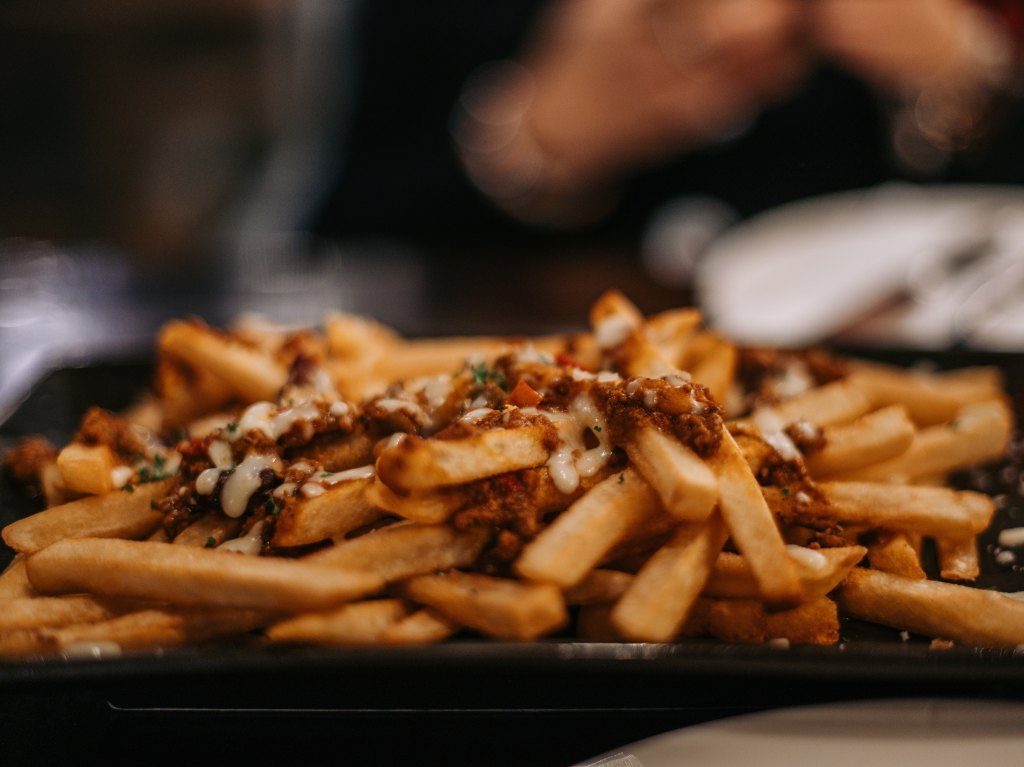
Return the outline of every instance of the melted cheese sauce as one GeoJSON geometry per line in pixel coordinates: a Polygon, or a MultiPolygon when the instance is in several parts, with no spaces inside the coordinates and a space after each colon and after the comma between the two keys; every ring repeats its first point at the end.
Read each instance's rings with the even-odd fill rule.
{"type": "Polygon", "coordinates": [[[540,411],[533,408],[522,408],[523,414],[539,414],[551,421],[558,431],[560,443],[551,453],[546,465],[556,487],[561,493],[569,494],[578,489],[581,478],[593,477],[608,461],[613,453],[603,417],[591,398],[584,393],[572,401],[568,412],[540,411]],[[585,447],[584,434],[588,429],[597,440],[599,445],[589,449],[585,447]]]}
{"type": "Polygon", "coordinates": [[[254,524],[245,536],[227,541],[218,546],[218,550],[235,552],[250,555],[258,555],[262,549],[262,536],[265,523],[263,520],[254,524]]]}
{"type": "Polygon", "coordinates": [[[223,470],[233,468],[234,464],[233,456],[230,444],[223,440],[212,440],[208,448],[208,456],[216,468],[223,470]]]}
{"type": "Polygon", "coordinates": [[[237,467],[225,482],[221,492],[221,506],[224,513],[228,516],[234,518],[240,517],[244,512],[253,493],[259,488],[261,483],[259,475],[265,469],[281,470],[281,460],[275,456],[269,455],[249,455],[237,467]]]}
{"type": "Polygon", "coordinates": [[[375,466],[369,463],[368,465],[357,467],[327,475],[318,481],[324,485],[331,486],[346,481],[365,479],[369,479],[375,477],[375,466]]]}
{"type": "Polygon", "coordinates": [[[611,315],[598,322],[595,329],[595,340],[600,349],[606,350],[616,347],[628,338],[633,329],[632,323],[627,319],[619,315],[611,315]]]}
{"type": "Polygon", "coordinates": [[[801,459],[802,455],[792,440],[783,430],[785,425],[776,413],[770,409],[762,409],[752,414],[752,420],[761,433],[764,440],[775,449],[785,461],[795,461],[801,459]]]}
{"type": "Polygon", "coordinates": [[[120,465],[111,470],[111,482],[115,488],[120,488],[130,482],[134,476],[134,470],[128,466],[120,465]]]}
{"type": "Polygon", "coordinates": [[[213,492],[222,473],[222,470],[214,467],[204,470],[197,478],[195,484],[196,492],[201,495],[208,495],[213,492]]]}
{"type": "Polygon", "coordinates": [[[246,409],[239,421],[236,429],[228,434],[229,441],[234,442],[250,431],[258,431],[275,442],[290,430],[295,423],[303,421],[311,421],[320,417],[320,409],[315,402],[302,402],[294,406],[279,410],[271,402],[259,402],[246,409]]]}

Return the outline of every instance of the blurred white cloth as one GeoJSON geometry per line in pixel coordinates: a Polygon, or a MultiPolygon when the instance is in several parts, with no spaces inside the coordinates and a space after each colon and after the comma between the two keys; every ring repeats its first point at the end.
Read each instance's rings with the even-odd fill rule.
{"type": "Polygon", "coordinates": [[[1013,187],[961,186],[927,187],[893,184],[804,201],[764,213],[717,238],[700,261],[696,275],[699,301],[715,327],[738,341],[759,344],[807,345],[841,334],[846,341],[937,350],[961,342],[977,348],[1024,350],[1024,189],[1013,187]]]}

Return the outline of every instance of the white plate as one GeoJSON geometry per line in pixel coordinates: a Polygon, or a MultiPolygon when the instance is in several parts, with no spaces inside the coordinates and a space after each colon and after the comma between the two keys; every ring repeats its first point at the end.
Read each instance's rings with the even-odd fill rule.
{"type": "MultiPolygon", "coordinates": [[[[991,237],[991,258],[985,264],[971,265],[896,316],[877,334],[886,343],[939,349],[957,339],[958,311],[973,299],[981,283],[1021,266],[1024,255],[1024,190],[1012,187],[953,186],[927,187],[893,184],[872,189],[849,192],[791,204],[756,217],[718,238],[702,260],[696,278],[701,304],[716,328],[742,342],[758,344],[807,345],[826,338],[875,312],[886,300],[905,292],[917,275],[973,242],[991,237]]],[[[1024,344],[1024,325],[1011,310],[1009,320],[985,322],[973,341],[986,348],[1018,348],[1024,344]]]]}
{"type": "Polygon", "coordinates": [[[578,765],[589,767],[769,767],[1006,767],[1024,764],[1024,704],[964,700],[904,700],[858,702],[786,709],[732,718],[677,730],[630,745],[578,765]]]}

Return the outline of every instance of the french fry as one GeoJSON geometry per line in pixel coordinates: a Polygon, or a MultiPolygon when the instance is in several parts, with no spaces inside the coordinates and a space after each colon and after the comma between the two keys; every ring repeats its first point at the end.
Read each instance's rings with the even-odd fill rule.
{"type": "Polygon", "coordinates": [[[169,428],[184,427],[202,417],[223,409],[235,396],[227,385],[211,373],[164,354],[158,362],[154,380],[154,387],[163,416],[162,427],[169,428]]]}
{"type": "Polygon", "coordinates": [[[736,643],[759,644],[771,639],[785,639],[797,644],[834,644],[839,638],[838,614],[836,604],[830,600],[821,598],[781,612],[767,613],[761,603],[751,600],[738,599],[710,600],[706,610],[702,632],[724,641],[736,643]]]}
{"type": "Polygon", "coordinates": [[[341,646],[370,644],[379,641],[384,632],[406,616],[408,610],[401,599],[380,599],[345,605],[329,612],[306,614],[293,617],[271,626],[266,631],[267,638],[276,643],[305,643],[341,646]]]}
{"type": "Polygon", "coordinates": [[[564,595],[568,605],[609,604],[618,600],[625,592],[635,577],[630,573],[607,569],[594,569],[575,585],[565,590],[564,595]]]}
{"type": "MultiPolygon", "coordinates": [[[[242,518],[230,518],[225,515],[215,512],[209,512],[188,526],[173,539],[173,544],[197,547],[212,548],[234,537],[240,529],[242,524],[242,518]]],[[[166,543],[166,533],[162,537],[148,539],[166,543]]],[[[163,533],[162,527],[156,532],[163,533]]]]}
{"type": "Polygon", "coordinates": [[[370,573],[347,571],[315,564],[281,559],[244,556],[228,552],[148,542],[82,538],[62,540],[33,555],[28,561],[28,577],[34,588],[44,594],[87,592],[101,596],[119,596],[160,601],[182,606],[231,607],[288,613],[326,609],[379,591],[384,582],[380,577],[370,573]]]}
{"type": "Polygon", "coordinates": [[[718,499],[719,491],[718,482],[706,463],[685,445],[652,427],[640,427],[626,445],[626,450],[633,465],[659,496],[667,512],[683,521],[699,521],[707,518],[718,499]]]}
{"type": "Polygon", "coordinates": [[[848,381],[841,380],[824,385],[788,399],[776,406],[759,408],[751,418],[738,422],[748,426],[755,425],[760,419],[770,420],[786,425],[802,420],[824,427],[845,423],[864,415],[871,410],[871,403],[861,389],[848,381]]]}
{"type": "Polygon", "coordinates": [[[877,531],[868,543],[868,557],[871,568],[913,579],[925,579],[926,575],[921,565],[918,553],[905,533],[886,531],[877,531]]]}
{"type": "Polygon", "coordinates": [[[70,443],[59,454],[56,460],[64,486],[74,492],[96,495],[105,494],[114,490],[112,472],[117,465],[116,459],[109,447],[105,445],[86,445],[78,443],[70,443]]]}
{"type": "Polygon", "coordinates": [[[1002,398],[1003,383],[996,368],[977,368],[945,373],[925,373],[904,370],[876,363],[860,361],[854,364],[849,380],[862,389],[876,406],[901,405],[905,407],[914,421],[925,426],[939,424],[953,419],[961,407],[968,404],[1002,398]]]}
{"type": "Polygon", "coordinates": [[[91,496],[54,507],[14,522],[3,529],[2,536],[7,545],[19,552],[34,552],[64,538],[100,537],[135,538],[146,536],[156,528],[163,519],[162,513],[151,508],[151,503],[165,495],[174,484],[173,478],[135,486],[131,492],[120,490],[100,496],[91,496]]]}
{"type": "Polygon", "coordinates": [[[482,528],[458,531],[445,525],[426,526],[417,524],[388,526],[307,556],[301,561],[348,570],[374,573],[389,582],[436,571],[469,566],[478,558],[489,536],[489,532],[482,528]]]}
{"type": "MultiPolygon", "coordinates": [[[[863,559],[868,550],[860,546],[849,546],[816,550],[805,550],[797,556],[791,547],[787,550],[797,568],[805,597],[809,601],[825,596],[835,588],[852,568],[863,559]]],[[[703,594],[708,597],[759,599],[761,595],[757,584],[746,561],[739,555],[723,551],[717,558],[711,574],[703,590],[703,594]]]]}
{"type": "Polygon", "coordinates": [[[941,577],[948,580],[969,581],[975,580],[980,575],[980,568],[977,541],[973,536],[963,538],[937,538],[935,541],[941,577]]]}
{"type": "Polygon", "coordinates": [[[734,383],[738,361],[738,353],[735,347],[722,339],[713,336],[714,342],[711,347],[692,367],[691,372],[694,380],[699,382],[708,388],[715,402],[722,404],[727,403],[729,390],[734,383]]]}
{"type": "Polygon", "coordinates": [[[558,588],[550,584],[527,583],[455,571],[446,574],[417,576],[398,585],[397,591],[407,599],[431,607],[452,621],[494,637],[518,640],[531,640],[562,627],[568,619],[563,598],[558,588]]]}
{"type": "Polygon", "coordinates": [[[161,608],[144,610],[119,616],[106,621],[42,630],[38,634],[51,647],[69,652],[82,647],[113,645],[121,650],[136,650],[173,647],[204,642],[251,631],[269,622],[271,617],[264,613],[245,610],[224,609],[220,610],[190,610],[161,608]]]}
{"type": "Polygon", "coordinates": [[[709,463],[719,482],[719,508],[733,541],[750,566],[765,601],[773,607],[780,608],[797,604],[802,600],[802,589],[795,565],[787,555],[785,545],[765,498],[740,449],[727,430],[723,430],[721,445],[709,463]]]}
{"type": "Polygon", "coordinates": [[[15,630],[54,627],[107,620],[130,610],[135,606],[131,603],[82,595],[71,596],[21,598],[5,601],[0,616],[0,633],[15,630]]]}
{"type": "Polygon", "coordinates": [[[27,558],[25,554],[18,554],[14,558],[0,575],[0,604],[9,600],[27,598],[37,596],[37,592],[32,588],[27,576],[26,564],[27,558]]]}
{"type": "Polygon", "coordinates": [[[0,633],[0,658],[16,658],[25,656],[42,655],[54,652],[57,648],[55,642],[48,638],[43,636],[40,631],[31,629],[22,630],[0,633]]]}
{"type": "Polygon", "coordinates": [[[659,513],[661,508],[657,494],[633,469],[627,469],[602,481],[574,503],[525,548],[514,566],[518,574],[529,579],[554,583],[564,589],[577,583],[635,526],[643,523],[648,516],[659,513]]]}
{"type": "Polygon", "coordinates": [[[617,642],[623,640],[611,617],[613,605],[596,603],[584,605],[579,611],[577,622],[577,632],[581,640],[592,642],[617,642]]]}
{"type": "Polygon", "coordinates": [[[419,645],[440,642],[458,632],[459,626],[433,610],[427,609],[420,609],[388,626],[377,639],[380,643],[386,645],[419,645]]]}
{"type": "MultiPolygon", "coordinates": [[[[976,535],[988,527],[995,510],[992,500],[983,494],[942,488],[895,485],[867,482],[826,482],[818,485],[831,505],[831,510],[842,524],[851,526],[913,532],[940,537],[960,537],[976,535]]],[[[771,488],[764,488],[764,494],[773,508],[784,501],[778,491],[771,488]]]]}
{"type": "Polygon", "coordinates": [[[373,441],[365,432],[357,431],[339,438],[314,441],[311,445],[296,450],[294,458],[314,460],[321,465],[325,471],[336,472],[367,465],[373,462],[373,441]]]}
{"type": "Polygon", "coordinates": [[[929,427],[918,432],[910,447],[899,456],[861,469],[837,475],[836,479],[904,482],[918,477],[955,471],[998,458],[1005,452],[1011,434],[1013,419],[1006,404],[1000,400],[965,405],[952,423],[929,427]]]}
{"type": "Polygon", "coordinates": [[[159,345],[161,350],[185,361],[197,368],[211,373],[220,379],[236,394],[247,402],[272,400],[287,381],[287,371],[267,353],[244,346],[226,337],[193,323],[181,322],[171,322],[164,326],[160,336],[159,345]]]}
{"type": "Polygon", "coordinates": [[[46,508],[51,508],[69,502],[77,495],[64,485],[60,470],[55,460],[46,463],[40,470],[39,480],[45,502],[46,508]]]}
{"type": "Polygon", "coordinates": [[[444,440],[425,440],[411,435],[380,454],[376,466],[377,474],[387,486],[399,493],[469,482],[486,477],[540,465],[547,461],[549,452],[543,445],[545,430],[540,424],[514,428],[489,430],[460,439],[444,440]]]}
{"type": "Polygon", "coordinates": [[[285,508],[278,518],[272,542],[274,546],[285,547],[297,546],[314,543],[342,535],[380,519],[384,514],[366,498],[366,489],[373,484],[373,479],[351,479],[329,488],[321,495],[300,499],[285,508]]]}
{"type": "Polygon", "coordinates": [[[377,478],[366,491],[366,499],[379,508],[407,519],[424,524],[436,524],[444,522],[455,511],[462,507],[467,502],[462,488],[442,488],[435,491],[412,492],[406,495],[398,495],[377,478]]]}
{"type": "Polygon", "coordinates": [[[705,584],[728,534],[720,515],[716,512],[704,522],[681,526],[669,542],[659,549],[642,568],[612,610],[611,618],[617,632],[628,639],[639,641],[668,641],[679,631],[705,584]]]}
{"type": "Polygon", "coordinates": [[[980,646],[1013,647],[1024,643],[1024,602],[996,592],[927,580],[915,580],[879,571],[857,568],[849,574],[839,590],[839,603],[846,613],[854,617],[932,637],[951,640],[960,644],[980,646]]]}
{"type": "Polygon", "coordinates": [[[915,430],[903,407],[895,405],[870,413],[845,424],[829,427],[823,430],[825,444],[823,448],[804,457],[807,468],[816,479],[857,469],[895,457],[907,450],[913,441],[915,430]]]}

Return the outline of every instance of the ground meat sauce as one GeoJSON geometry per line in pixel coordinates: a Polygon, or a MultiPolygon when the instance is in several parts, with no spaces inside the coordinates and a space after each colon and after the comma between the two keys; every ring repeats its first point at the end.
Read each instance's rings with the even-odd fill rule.
{"type": "Polygon", "coordinates": [[[29,437],[19,441],[6,455],[4,459],[4,465],[12,478],[21,484],[29,487],[38,488],[40,473],[45,465],[56,459],[58,451],[49,441],[41,437],[29,437]]]}
{"type": "Polygon", "coordinates": [[[822,429],[816,425],[803,420],[803,422],[791,424],[784,429],[785,433],[804,456],[810,455],[823,449],[826,444],[826,438],[822,429]]]}
{"type": "Polygon", "coordinates": [[[778,404],[780,398],[776,390],[777,383],[792,365],[798,363],[816,387],[847,377],[850,368],[844,359],[817,349],[797,351],[752,347],[739,348],[737,368],[737,379],[744,393],[746,410],[757,406],[778,404]]]}
{"type": "Polygon", "coordinates": [[[92,407],[84,415],[79,428],[71,441],[89,445],[105,445],[123,458],[139,457],[147,452],[147,446],[144,440],[139,437],[131,424],[119,416],[97,407],[92,407]]]}
{"type": "Polygon", "coordinates": [[[689,383],[674,385],[662,379],[635,378],[624,384],[594,386],[591,393],[607,420],[612,442],[619,445],[625,444],[636,430],[643,426],[652,426],[675,437],[701,457],[707,459],[716,453],[721,442],[723,423],[720,410],[702,385],[689,383]]]}

